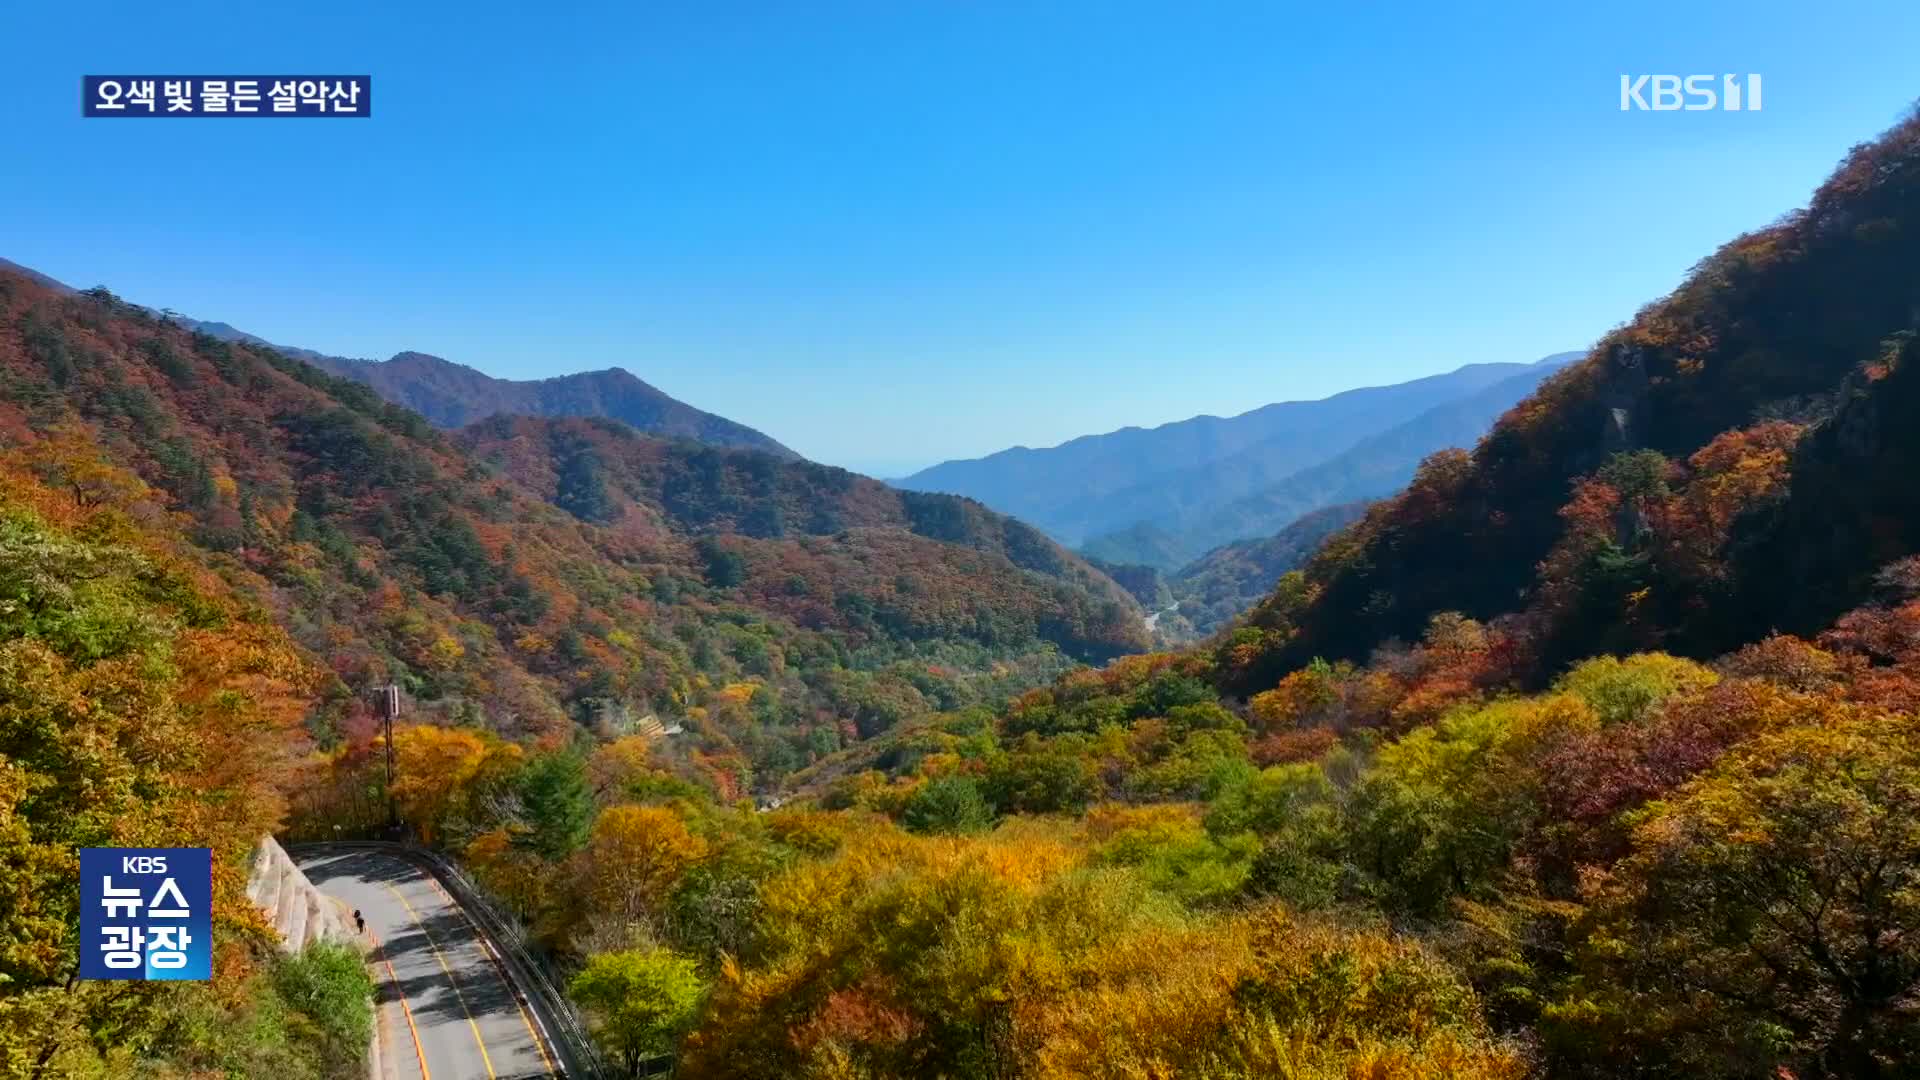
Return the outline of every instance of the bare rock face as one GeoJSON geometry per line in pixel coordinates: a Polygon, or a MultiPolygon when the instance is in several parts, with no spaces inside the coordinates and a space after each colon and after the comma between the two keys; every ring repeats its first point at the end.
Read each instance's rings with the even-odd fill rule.
{"type": "Polygon", "coordinates": [[[298,952],[312,941],[325,940],[352,943],[356,937],[348,913],[336,902],[319,891],[271,836],[263,836],[252,852],[247,889],[248,896],[264,913],[279,935],[282,948],[289,952],[298,952]]]}
{"type": "Polygon", "coordinates": [[[1599,395],[1605,418],[1601,441],[1603,453],[1609,454],[1636,449],[1640,446],[1640,423],[1644,413],[1649,384],[1644,351],[1636,346],[1617,343],[1608,348],[1599,395]]]}

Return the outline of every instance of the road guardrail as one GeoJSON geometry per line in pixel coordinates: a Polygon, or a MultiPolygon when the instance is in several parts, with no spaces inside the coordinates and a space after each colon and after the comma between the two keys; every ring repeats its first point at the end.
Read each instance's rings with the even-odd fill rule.
{"type": "Polygon", "coordinates": [[[562,1064],[564,1075],[589,1080],[604,1080],[613,1075],[590,1035],[583,1017],[557,984],[559,973],[542,957],[536,955],[523,923],[446,855],[415,844],[389,841],[331,841],[287,844],[288,851],[364,850],[381,852],[407,859],[426,870],[451,894],[485,940],[497,946],[494,951],[521,995],[538,1000],[538,1014],[552,1020],[551,1027],[542,1025],[562,1064]]]}

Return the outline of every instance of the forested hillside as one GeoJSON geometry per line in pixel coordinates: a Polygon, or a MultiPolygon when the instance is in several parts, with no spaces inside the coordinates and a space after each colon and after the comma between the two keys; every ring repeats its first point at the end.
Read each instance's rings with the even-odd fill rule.
{"type": "Polygon", "coordinates": [[[1177,600],[1178,614],[1196,634],[1205,635],[1214,632],[1270,594],[1283,574],[1305,563],[1335,533],[1358,520],[1369,504],[1361,500],[1327,507],[1304,514],[1272,537],[1224,544],[1183,567],[1169,578],[1171,595],[1177,600]]]}
{"type": "Polygon", "coordinates": [[[1378,505],[1254,615],[1254,628],[1234,644],[1234,687],[1252,689],[1315,657],[1361,659],[1384,640],[1415,638],[1434,613],[1453,609],[1481,619],[1519,612],[1542,679],[1558,663],[1609,648],[1658,647],[1707,656],[1774,628],[1808,634],[1865,596],[1875,565],[1912,551],[1905,487],[1889,479],[1912,423],[1885,421],[1905,393],[1900,372],[1919,318],[1920,124],[1910,121],[1851,155],[1805,209],[1730,243],[1702,263],[1674,294],[1648,307],[1506,416],[1472,452],[1435,455],[1402,496],[1378,505]],[[1806,514],[1825,501],[1837,519],[1816,526],[1806,514]]]}
{"type": "Polygon", "coordinates": [[[700,539],[694,548],[710,570],[739,566],[741,593],[763,610],[779,611],[806,627],[919,639],[952,636],[998,646],[1045,638],[1081,659],[1097,659],[1145,642],[1138,627],[1142,615],[1123,588],[1034,529],[956,496],[903,492],[838,468],[779,459],[771,454],[649,438],[608,420],[557,421],[503,416],[469,427],[455,437],[467,451],[577,517],[619,529],[659,527],[700,539]]]}
{"type": "MultiPolygon", "coordinates": [[[[738,791],[923,706],[926,700],[984,700],[1058,668],[1064,654],[1095,660],[1146,644],[1139,610],[1115,585],[1017,524],[947,498],[912,511],[894,494],[895,517],[830,537],[734,536],[753,524],[638,511],[615,521],[552,488],[536,493],[411,412],[381,401],[370,390],[259,346],[195,335],[100,291],[63,296],[17,276],[0,275],[0,441],[19,447],[66,439],[144,477],[209,564],[272,612],[330,673],[311,725],[324,742],[365,736],[365,686],[396,679],[428,714],[524,739],[563,738],[582,722],[652,713],[689,722],[690,744],[738,791]]],[[[839,510],[821,500],[820,513],[858,516],[855,497],[839,510]]],[[[755,455],[743,469],[778,465],[771,455],[755,455]]]]}
{"type": "Polygon", "coordinates": [[[553,502],[589,520],[620,517],[627,503],[648,509],[677,531],[706,535],[732,533],[760,539],[780,539],[791,535],[830,536],[855,529],[892,528],[996,556],[1027,570],[1114,594],[1113,583],[1032,527],[958,496],[901,491],[839,468],[787,460],[763,452],[719,449],[687,442],[644,437],[625,425],[598,420],[564,421],[500,417],[464,429],[456,438],[471,452],[500,467],[553,502]]]}
{"type": "Polygon", "coordinates": [[[248,849],[283,822],[284,790],[308,746],[301,723],[322,676],[274,622],[197,565],[163,509],[164,500],[132,474],[99,462],[86,442],[64,436],[0,452],[0,1076],[232,1075],[314,1080],[364,1075],[372,983],[351,951],[325,945],[291,958],[277,951],[275,934],[244,893],[248,849]],[[75,981],[80,941],[79,847],[210,847],[214,856],[212,981],[144,983],[75,981]]]}
{"type": "MultiPolygon", "coordinates": [[[[272,343],[227,323],[168,312],[166,317],[181,327],[228,343],[265,348],[372,387],[383,399],[415,411],[439,427],[454,428],[500,413],[552,416],[597,416],[618,420],[640,431],[669,438],[686,438],[718,446],[753,448],[796,460],[798,455],[770,437],[747,426],[678,401],[623,369],[580,372],[538,380],[499,379],[459,363],[416,351],[401,352],[382,362],[328,355],[309,348],[272,343]]],[[[0,271],[12,271],[60,295],[70,295],[78,291],[53,278],[1,257],[0,271]]]]}
{"type": "MultiPolygon", "coordinates": [[[[606,744],[583,758],[575,839],[542,851],[513,837],[543,835],[549,815],[500,816],[514,764],[420,795],[415,810],[584,970],[574,986],[608,1044],[676,1055],[682,1075],[883,1077],[1734,1078],[1894,1077],[1920,1070],[1920,719],[1920,508],[1913,504],[1920,118],[1852,156],[1805,212],[1731,246],[1498,424],[1476,450],[1436,454],[1406,493],[1371,507],[1262,604],[1253,622],[1199,649],[1126,658],[1065,676],[1001,709],[955,708],[916,715],[797,774],[794,806],[751,814],[674,783],[677,766],[639,743],[606,744]]],[[[476,742],[460,752],[480,764],[503,752],[476,742]]]]}
{"type": "Polygon", "coordinates": [[[896,496],[837,471],[644,438],[603,422],[499,419],[450,436],[359,388],[267,351],[185,334],[102,294],[67,297],[0,275],[0,669],[0,826],[15,842],[0,852],[0,1051],[13,1066],[67,1053],[82,1075],[124,1071],[308,1076],[341,1064],[283,1036],[302,1027],[246,950],[211,989],[124,999],[65,991],[67,850],[90,839],[204,837],[225,853],[290,799],[289,832],[327,838],[376,830],[390,794],[415,836],[454,855],[525,921],[616,1063],[669,1058],[678,1077],[1462,1080],[1881,1080],[1920,1072],[1920,423],[1920,114],[1850,155],[1804,211],[1734,242],[1498,421],[1476,448],[1433,454],[1404,493],[1368,507],[1236,626],[1199,647],[1056,671],[1057,647],[1126,648],[1140,613],[1098,572],[969,502],[896,496]],[[344,688],[391,675],[422,704],[394,736],[400,777],[383,791],[381,750],[344,688]],[[671,711],[685,736],[623,723],[608,701],[671,711]]]}

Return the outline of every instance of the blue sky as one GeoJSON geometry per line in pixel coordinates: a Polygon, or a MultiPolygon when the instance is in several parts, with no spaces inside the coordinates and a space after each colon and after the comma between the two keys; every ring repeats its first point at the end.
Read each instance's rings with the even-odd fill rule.
{"type": "Polygon", "coordinates": [[[1474,361],[1523,360],[1586,344],[1673,285],[1713,247],[1800,204],[1848,147],[1889,127],[1919,93],[1920,5],[1908,2],[1457,6],[1185,3],[371,4],[13,4],[0,17],[0,254],[81,286],[103,283],[130,299],[230,322],[272,340],[358,357],[418,348],[514,379],[621,365],[686,401],[758,427],[814,458],[890,475],[938,460],[1400,380],[1474,361]],[[77,86],[84,73],[369,72],[377,101],[370,121],[82,121],[77,86]],[[1767,94],[1760,114],[1619,112],[1620,73],[1761,72],[1767,94]]]}

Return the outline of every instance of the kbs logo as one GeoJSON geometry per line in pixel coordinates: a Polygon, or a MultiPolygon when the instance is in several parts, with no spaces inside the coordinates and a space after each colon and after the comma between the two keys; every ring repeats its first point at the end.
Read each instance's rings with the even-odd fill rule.
{"type": "Polygon", "coordinates": [[[1620,78],[1620,111],[1706,111],[1713,110],[1758,112],[1762,107],[1762,77],[1757,74],[1746,74],[1744,88],[1741,75],[1645,75],[1633,76],[1622,74],[1620,78]]]}
{"type": "Polygon", "coordinates": [[[208,848],[137,849],[133,848],[82,848],[80,854],[82,898],[79,979],[130,980],[207,980],[210,975],[211,941],[211,862],[208,848]]]}

